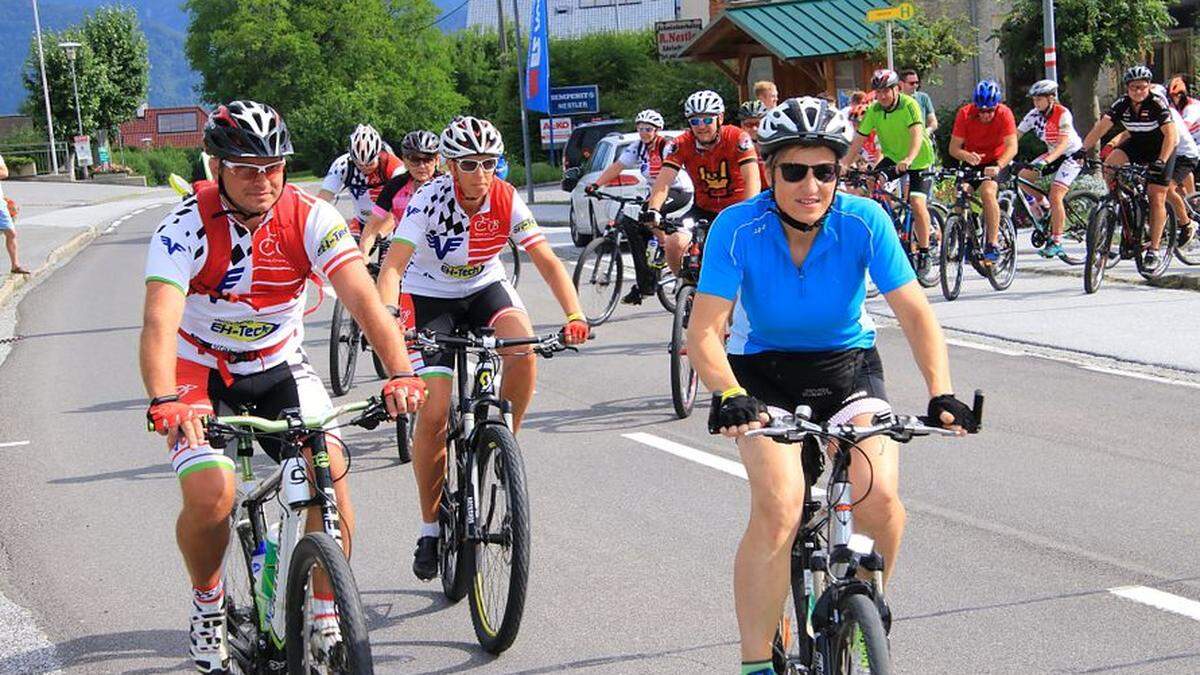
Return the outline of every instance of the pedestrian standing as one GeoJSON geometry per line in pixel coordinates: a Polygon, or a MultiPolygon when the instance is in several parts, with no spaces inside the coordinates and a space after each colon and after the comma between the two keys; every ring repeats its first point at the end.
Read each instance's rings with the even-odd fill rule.
{"type": "Polygon", "coordinates": [[[913,97],[919,105],[923,116],[927,132],[931,137],[938,127],[936,111],[930,96],[923,91],[919,91],[921,84],[921,78],[915,70],[907,69],[900,72],[901,92],[913,97]]]}
{"type": "MultiPolygon", "coordinates": [[[[28,270],[22,267],[19,262],[17,239],[17,233],[15,227],[15,216],[16,208],[10,200],[4,199],[2,186],[0,189],[0,202],[2,206],[0,210],[0,232],[3,236],[10,261],[10,273],[15,274],[30,274],[28,270]]],[[[0,181],[8,178],[9,172],[2,156],[0,156],[0,181]]]]}
{"type": "Polygon", "coordinates": [[[768,110],[777,106],[779,95],[777,87],[772,81],[763,80],[759,81],[754,84],[754,92],[755,98],[762,102],[768,110]]]}

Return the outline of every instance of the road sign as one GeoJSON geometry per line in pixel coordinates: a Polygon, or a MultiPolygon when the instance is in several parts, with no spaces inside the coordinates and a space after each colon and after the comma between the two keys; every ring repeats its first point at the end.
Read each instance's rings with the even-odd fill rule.
{"type": "Polygon", "coordinates": [[[686,44],[702,31],[702,19],[689,19],[688,20],[662,21],[655,23],[656,38],[659,56],[660,60],[669,60],[677,58],[686,44]]]}
{"type": "Polygon", "coordinates": [[[109,145],[100,145],[97,152],[100,164],[107,165],[111,160],[109,145]]]}
{"type": "Polygon", "coordinates": [[[74,136],[74,148],[77,159],[78,166],[88,166],[92,164],[91,148],[90,143],[90,137],[86,135],[74,136]]]}
{"type": "MultiPolygon", "coordinates": [[[[570,138],[573,128],[573,122],[571,118],[567,117],[557,117],[552,119],[554,123],[553,145],[557,147],[563,146],[570,138]]],[[[540,120],[540,126],[541,142],[544,147],[550,145],[551,141],[550,130],[550,119],[544,118],[540,120]]]]}
{"type": "Polygon", "coordinates": [[[550,94],[550,113],[553,117],[579,114],[593,114],[599,112],[599,100],[598,85],[583,85],[579,86],[553,87],[550,94]]]}
{"type": "Polygon", "coordinates": [[[866,14],[866,22],[875,23],[889,21],[906,21],[912,19],[915,14],[915,7],[909,2],[903,2],[898,5],[870,10],[866,14]]]}

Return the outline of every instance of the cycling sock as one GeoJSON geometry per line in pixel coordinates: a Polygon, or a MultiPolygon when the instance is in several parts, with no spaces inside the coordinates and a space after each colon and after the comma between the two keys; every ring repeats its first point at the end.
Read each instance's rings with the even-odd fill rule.
{"type": "Polygon", "coordinates": [[[428,523],[423,522],[421,526],[420,533],[420,537],[438,537],[440,533],[440,527],[438,522],[428,523]]]}
{"type": "Polygon", "coordinates": [[[769,660],[765,661],[747,662],[742,662],[741,669],[741,675],[774,675],[773,663],[769,660]]]}
{"type": "Polygon", "coordinates": [[[223,588],[223,579],[219,579],[213,587],[206,589],[194,586],[193,589],[193,598],[197,609],[203,612],[220,611],[222,605],[224,593],[223,588]]]}
{"type": "Polygon", "coordinates": [[[326,596],[318,595],[314,592],[312,606],[312,618],[315,620],[330,618],[336,619],[338,615],[336,604],[332,595],[326,596]]]}

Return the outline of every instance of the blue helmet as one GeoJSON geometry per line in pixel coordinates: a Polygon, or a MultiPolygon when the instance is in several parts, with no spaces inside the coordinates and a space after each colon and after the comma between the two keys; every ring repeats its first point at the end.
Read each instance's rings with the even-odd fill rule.
{"type": "Polygon", "coordinates": [[[996,82],[989,80],[985,80],[978,83],[973,94],[973,102],[977,108],[993,108],[997,107],[1002,98],[1000,87],[996,82]]]}
{"type": "Polygon", "coordinates": [[[498,158],[497,165],[495,171],[495,176],[502,180],[506,180],[509,172],[509,166],[504,156],[501,154],[498,158]]]}

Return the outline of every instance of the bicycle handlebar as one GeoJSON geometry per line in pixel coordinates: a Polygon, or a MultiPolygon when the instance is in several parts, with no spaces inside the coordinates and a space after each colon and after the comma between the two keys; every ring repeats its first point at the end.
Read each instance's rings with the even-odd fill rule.
{"type": "Polygon", "coordinates": [[[365,411],[347,424],[373,429],[381,422],[389,418],[385,405],[379,397],[372,397],[368,399],[343,405],[323,414],[303,416],[298,421],[294,419],[272,420],[250,415],[241,415],[214,417],[208,417],[205,421],[205,433],[210,439],[243,435],[276,434],[292,431],[320,431],[327,424],[342,415],[360,411],[365,411]]]}
{"type": "Polygon", "coordinates": [[[597,189],[589,192],[585,190],[585,194],[597,199],[614,201],[623,204],[643,204],[648,200],[643,196],[625,197],[597,189]]]}
{"type": "Polygon", "coordinates": [[[405,336],[407,341],[414,342],[422,349],[434,350],[448,348],[465,351],[490,352],[509,347],[524,346],[533,346],[533,351],[547,358],[552,357],[554,353],[570,350],[579,351],[576,347],[563,343],[564,331],[545,335],[516,338],[498,338],[493,335],[477,335],[470,333],[463,335],[454,335],[439,333],[427,329],[422,331],[408,330],[405,336]]]}
{"type": "MultiPolygon", "coordinates": [[[[831,425],[827,423],[818,424],[810,421],[811,409],[806,406],[799,406],[795,415],[785,415],[772,419],[767,427],[746,432],[745,436],[763,436],[784,438],[795,443],[813,435],[819,439],[835,439],[850,442],[857,442],[876,436],[887,436],[899,442],[906,443],[915,437],[932,435],[957,436],[958,432],[939,425],[928,425],[929,420],[924,416],[896,415],[877,416],[878,421],[865,427],[848,424],[831,425]]],[[[984,396],[981,390],[976,390],[973,403],[973,415],[981,428],[982,422],[984,396]]]]}

